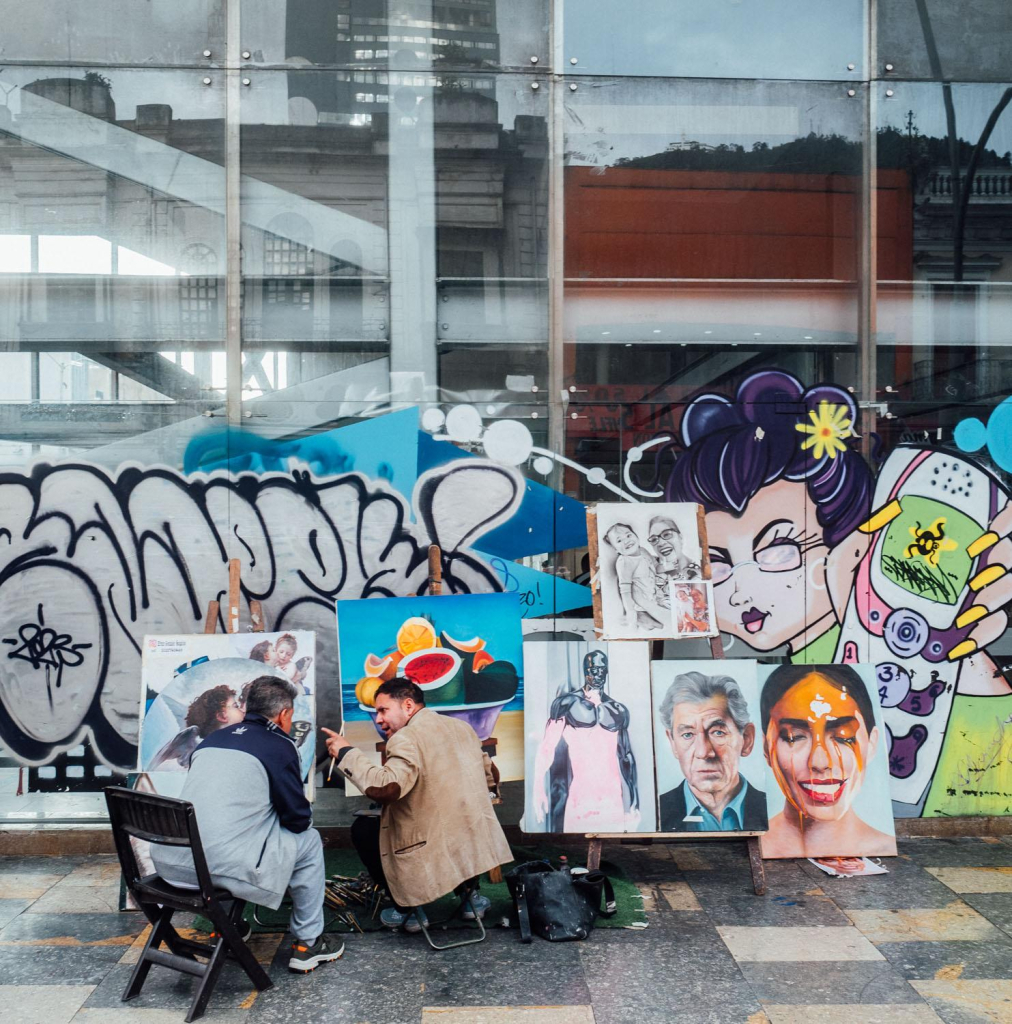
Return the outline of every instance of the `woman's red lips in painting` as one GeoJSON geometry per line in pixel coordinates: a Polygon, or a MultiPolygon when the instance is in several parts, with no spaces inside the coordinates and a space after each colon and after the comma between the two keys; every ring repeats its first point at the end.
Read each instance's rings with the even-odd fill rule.
{"type": "Polygon", "coordinates": [[[798,780],[798,784],[811,802],[818,804],[832,804],[838,801],[843,794],[847,779],[810,779],[808,780],[798,780]]]}
{"type": "Polygon", "coordinates": [[[753,607],[742,613],[741,620],[744,627],[749,633],[755,633],[761,630],[768,614],[760,611],[753,607]]]}

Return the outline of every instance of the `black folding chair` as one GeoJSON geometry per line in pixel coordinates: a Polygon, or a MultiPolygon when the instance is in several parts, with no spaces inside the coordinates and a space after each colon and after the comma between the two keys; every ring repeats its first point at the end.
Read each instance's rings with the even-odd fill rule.
{"type": "Polygon", "coordinates": [[[200,978],[186,1020],[188,1024],[203,1015],[227,955],[233,955],[259,991],[272,987],[272,982],[236,930],[247,902],[212,884],[201,843],[193,805],[186,801],[109,786],[104,790],[117,851],[128,889],[153,927],[121,1000],[126,1002],[139,994],[153,963],[200,978]],[[171,885],[156,874],[141,876],[131,838],[171,846],[190,848],[200,889],[185,889],[171,885]],[[213,922],[216,938],[208,945],[181,937],[170,922],[176,911],[201,913],[213,922]],[[208,958],[205,965],[195,957],[208,958]],[[168,951],[159,948],[164,941],[168,951]]]}

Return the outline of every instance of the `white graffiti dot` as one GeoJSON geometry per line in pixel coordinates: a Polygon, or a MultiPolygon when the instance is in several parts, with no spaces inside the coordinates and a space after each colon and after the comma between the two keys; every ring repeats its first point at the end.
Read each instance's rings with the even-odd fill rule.
{"type": "Polygon", "coordinates": [[[546,476],[550,474],[553,468],[553,462],[549,457],[541,456],[534,460],[533,465],[534,470],[541,475],[546,476]]]}
{"type": "Polygon", "coordinates": [[[530,456],[533,445],[533,437],[525,424],[515,420],[501,420],[492,424],[486,429],[483,439],[485,452],[488,457],[498,462],[510,465],[520,465],[530,456]]]}
{"type": "Polygon", "coordinates": [[[424,411],[421,418],[421,425],[424,430],[431,432],[437,432],[443,425],[446,418],[442,410],[438,408],[429,408],[424,411]]]}
{"type": "Polygon", "coordinates": [[[453,407],[446,417],[446,430],[451,439],[459,442],[476,440],[480,437],[482,428],[482,420],[481,415],[475,407],[470,405],[462,405],[453,407]]]}
{"type": "Polygon", "coordinates": [[[629,462],[638,462],[642,460],[643,456],[643,451],[638,447],[632,447],[627,454],[627,458],[629,462]]]}
{"type": "Polygon", "coordinates": [[[828,714],[832,709],[832,705],[824,700],[821,695],[817,693],[814,700],[810,702],[810,708],[816,718],[820,718],[828,714]]]}
{"type": "Polygon", "coordinates": [[[606,473],[604,469],[600,467],[594,467],[587,472],[587,480],[592,484],[600,485],[606,480],[606,473]]]}

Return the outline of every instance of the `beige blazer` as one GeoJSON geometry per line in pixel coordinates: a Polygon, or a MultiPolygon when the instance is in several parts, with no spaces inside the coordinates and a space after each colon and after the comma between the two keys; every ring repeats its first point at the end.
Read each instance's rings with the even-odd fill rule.
{"type": "Polygon", "coordinates": [[[358,749],[350,749],[341,760],[340,769],[369,797],[381,804],[380,853],[391,895],[398,905],[411,908],[429,903],[452,891],[460,883],[512,860],[512,854],[493,810],[489,790],[493,783],[492,766],[471,726],[423,707],[386,744],[386,764],[377,767],[358,749]]]}

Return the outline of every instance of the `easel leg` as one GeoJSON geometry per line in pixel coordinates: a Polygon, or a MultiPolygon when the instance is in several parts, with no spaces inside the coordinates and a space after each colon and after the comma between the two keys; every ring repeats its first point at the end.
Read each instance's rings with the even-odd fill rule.
{"type": "Polygon", "coordinates": [[[600,866],[602,849],[602,841],[599,839],[590,839],[589,844],[587,862],[587,867],[589,871],[594,871],[599,870],[600,866]]]}
{"type": "Polygon", "coordinates": [[[764,868],[760,847],[759,837],[753,836],[746,838],[755,895],[763,895],[766,891],[766,886],[764,868]]]}

